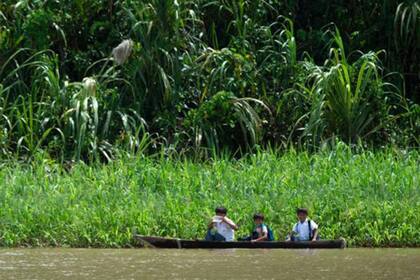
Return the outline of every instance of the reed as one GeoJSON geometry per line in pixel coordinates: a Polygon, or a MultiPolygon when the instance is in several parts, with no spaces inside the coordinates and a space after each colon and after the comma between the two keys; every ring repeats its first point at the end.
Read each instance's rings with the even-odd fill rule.
{"type": "Polygon", "coordinates": [[[312,218],[320,224],[322,237],[330,239],[341,237],[346,238],[351,246],[420,246],[418,209],[420,205],[418,151],[389,150],[374,152],[361,149],[356,153],[343,143],[337,143],[335,149],[322,151],[312,155],[305,152],[290,151],[281,155],[273,151],[259,152],[251,156],[238,160],[225,157],[199,163],[191,160],[174,157],[170,159],[163,156],[128,158],[124,156],[105,166],[76,164],[68,173],[59,165],[41,158],[29,165],[7,163],[0,170],[0,194],[1,246],[25,246],[128,247],[133,245],[132,232],[150,235],[190,238],[202,238],[205,233],[207,219],[213,214],[214,206],[225,205],[229,210],[229,214],[241,227],[237,236],[246,235],[252,226],[252,214],[257,211],[265,213],[268,225],[272,226],[278,239],[283,239],[295,221],[294,208],[305,205],[310,208],[312,218]]]}

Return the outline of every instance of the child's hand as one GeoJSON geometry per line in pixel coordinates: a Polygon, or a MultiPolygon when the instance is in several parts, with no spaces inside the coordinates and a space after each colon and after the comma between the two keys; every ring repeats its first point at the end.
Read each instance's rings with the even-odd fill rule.
{"type": "Polygon", "coordinates": [[[227,216],[222,216],[224,217],[221,217],[220,222],[228,224],[231,224],[229,222],[229,218],[225,217],[227,216]]]}

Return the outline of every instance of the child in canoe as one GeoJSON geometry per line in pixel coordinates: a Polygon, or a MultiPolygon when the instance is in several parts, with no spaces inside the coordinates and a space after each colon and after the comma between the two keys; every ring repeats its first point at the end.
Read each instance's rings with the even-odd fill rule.
{"type": "Polygon", "coordinates": [[[264,222],[264,215],[260,213],[258,213],[253,216],[254,224],[255,225],[253,230],[250,236],[242,239],[239,241],[263,242],[261,241],[274,241],[274,239],[273,234],[271,230],[264,222]]]}
{"type": "Polygon", "coordinates": [[[251,240],[251,242],[272,241],[274,241],[273,234],[270,228],[265,224],[264,223],[264,215],[260,213],[258,213],[253,216],[255,227],[252,233],[251,240]]]}
{"type": "Polygon", "coordinates": [[[289,238],[290,241],[314,241],[319,240],[318,229],[318,225],[313,221],[309,219],[308,218],[308,210],[305,208],[298,208],[296,213],[297,213],[298,222],[295,224],[289,238]]]}
{"type": "Polygon", "coordinates": [[[208,230],[207,234],[205,238],[206,241],[234,241],[234,231],[238,229],[238,226],[231,220],[227,216],[227,209],[224,207],[217,207],[215,210],[215,215],[212,219],[208,225],[208,230]]]}

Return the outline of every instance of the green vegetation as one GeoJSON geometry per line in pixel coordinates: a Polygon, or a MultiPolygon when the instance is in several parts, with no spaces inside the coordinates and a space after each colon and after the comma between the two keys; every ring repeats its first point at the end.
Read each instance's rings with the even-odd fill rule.
{"type": "Polygon", "coordinates": [[[420,246],[420,225],[419,152],[408,152],[389,151],[372,153],[368,151],[352,152],[347,146],[339,143],[333,151],[324,151],[311,155],[305,152],[290,151],[281,156],[274,152],[262,152],[237,160],[223,158],[202,163],[164,158],[163,154],[154,158],[127,158],[99,166],[76,165],[68,174],[59,166],[40,160],[31,166],[13,165],[3,166],[0,171],[0,216],[1,224],[0,246],[89,246],[108,247],[129,246],[133,244],[131,237],[133,231],[145,234],[190,238],[203,238],[208,220],[212,215],[214,206],[222,204],[229,208],[231,217],[241,226],[238,236],[247,234],[252,222],[252,214],[256,211],[264,212],[277,237],[282,240],[295,221],[295,207],[306,205],[311,209],[312,217],[320,224],[322,236],[326,238],[345,237],[352,246],[420,246]]]}
{"type": "Polygon", "coordinates": [[[243,227],[240,234],[245,234],[253,211],[264,211],[281,239],[294,221],[294,208],[304,204],[311,208],[325,238],[346,237],[354,245],[420,245],[419,193],[420,95],[420,7],[417,1],[374,0],[370,1],[248,0],[73,0],[1,0],[0,6],[0,245],[129,246],[132,229],[142,233],[190,238],[204,236],[204,222],[217,204],[225,204],[243,227]]]}
{"type": "Polygon", "coordinates": [[[46,0],[8,0],[0,2],[0,158],[31,160],[38,154],[60,161],[111,161],[120,149],[132,155],[140,151],[153,153],[162,148],[205,158],[226,150],[243,155],[257,147],[291,147],[314,151],[338,138],[347,143],[362,143],[366,146],[377,147],[392,145],[402,147],[418,147],[420,130],[419,84],[420,8],[417,1],[369,1],[365,3],[346,1],[334,4],[326,0],[314,1],[186,0],[109,1],[105,0],[52,1],[46,0]]]}

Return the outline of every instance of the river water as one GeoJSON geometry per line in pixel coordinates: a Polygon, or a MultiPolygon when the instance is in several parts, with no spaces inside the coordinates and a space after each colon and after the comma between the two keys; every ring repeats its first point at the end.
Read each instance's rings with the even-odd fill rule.
{"type": "Polygon", "coordinates": [[[395,279],[399,280],[408,279],[420,279],[420,249],[356,249],[334,250],[191,250],[115,249],[0,249],[0,279],[99,279],[103,280],[126,279],[278,279],[310,279],[325,280],[339,279],[343,280],[352,279],[395,279]]]}

